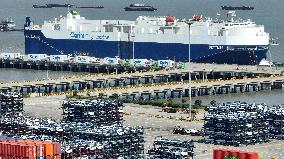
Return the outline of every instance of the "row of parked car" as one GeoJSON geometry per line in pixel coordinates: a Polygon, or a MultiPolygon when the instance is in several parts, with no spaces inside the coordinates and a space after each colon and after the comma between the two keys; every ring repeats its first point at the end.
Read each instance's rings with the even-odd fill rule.
{"type": "MultiPolygon", "coordinates": [[[[26,139],[61,142],[61,158],[74,158],[84,156],[98,158],[117,158],[121,157],[128,158],[143,158],[144,152],[144,127],[131,127],[122,125],[122,103],[106,99],[94,99],[92,100],[69,101],[63,102],[63,109],[65,115],[69,116],[72,120],[66,120],[58,121],[48,118],[34,118],[26,116],[20,111],[9,112],[5,111],[0,114],[0,135],[5,138],[26,139]],[[73,119],[79,117],[80,121],[73,119]]],[[[10,101],[21,101],[21,103],[12,103],[14,107],[19,107],[23,108],[23,98],[21,93],[13,92],[0,92],[0,99],[1,107],[6,108],[10,108],[10,101]]]]}
{"type": "Polygon", "coordinates": [[[62,104],[63,112],[63,117],[64,121],[68,121],[72,122],[77,121],[83,122],[88,121],[92,122],[97,125],[110,125],[122,123],[123,117],[123,103],[112,100],[104,99],[94,99],[92,100],[71,101],[67,101],[62,104]]]}
{"type": "Polygon", "coordinates": [[[118,124],[107,126],[96,126],[96,124],[91,122],[57,122],[54,120],[47,118],[32,118],[19,114],[17,115],[4,115],[0,117],[0,132],[1,136],[5,137],[21,139],[28,139],[50,141],[56,141],[62,143],[62,153],[68,158],[72,158],[69,156],[76,156],[85,154],[90,156],[99,154],[105,158],[117,158],[121,155],[127,157],[143,155],[144,151],[144,127],[131,127],[118,124]]]}
{"type": "Polygon", "coordinates": [[[213,104],[208,107],[208,112],[205,114],[204,119],[205,120],[204,125],[205,135],[208,137],[204,139],[205,143],[211,143],[225,145],[229,145],[238,146],[244,144],[253,144],[267,142],[271,139],[284,139],[284,106],[282,105],[275,106],[271,106],[264,104],[250,104],[243,102],[232,102],[234,103],[213,104]]]}
{"type": "Polygon", "coordinates": [[[23,95],[21,93],[15,92],[1,92],[0,90],[0,115],[8,113],[15,113],[22,112],[23,110],[23,95]]]}
{"type": "Polygon", "coordinates": [[[148,151],[148,155],[149,155],[151,159],[153,158],[154,159],[160,158],[161,159],[183,159],[187,158],[188,159],[193,159],[194,155],[194,146],[193,141],[189,140],[190,141],[171,140],[160,136],[155,139],[152,147],[148,151]]]}
{"type": "Polygon", "coordinates": [[[79,63],[88,64],[109,65],[121,65],[126,66],[147,67],[153,66],[160,67],[165,67],[169,68],[174,67],[182,68],[184,67],[184,63],[176,63],[175,61],[169,60],[160,60],[154,61],[156,60],[142,59],[122,59],[118,57],[111,57],[99,58],[83,55],[85,56],[79,55],[74,56],[68,55],[56,55],[38,54],[34,54],[12,53],[0,53],[0,59],[5,60],[19,60],[36,62],[37,61],[45,61],[61,63],[79,63]]]}

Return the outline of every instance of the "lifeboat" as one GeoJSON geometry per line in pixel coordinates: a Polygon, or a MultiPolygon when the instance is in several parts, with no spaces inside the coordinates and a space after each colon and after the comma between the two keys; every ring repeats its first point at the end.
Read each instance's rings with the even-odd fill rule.
{"type": "Polygon", "coordinates": [[[193,18],[194,21],[200,21],[202,19],[202,15],[194,15],[193,18]]]}
{"type": "Polygon", "coordinates": [[[171,16],[167,16],[166,18],[166,22],[171,23],[175,22],[175,18],[171,16]]]}

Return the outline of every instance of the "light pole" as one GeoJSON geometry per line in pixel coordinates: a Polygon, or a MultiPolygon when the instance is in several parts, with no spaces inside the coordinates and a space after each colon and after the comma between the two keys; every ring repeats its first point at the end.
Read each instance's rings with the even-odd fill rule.
{"type": "Polygon", "coordinates": [[[136,71],[135,62],[134,60],[135,56],[135,35],[133,29],[132,31],[132,36],[131,37],[133,38],[132,43],[132,61],[133,63],[134,71],[136,71]]]}
{"type": "Polygon", "coordinates": [[[189,30],[188,37],[188,67],[189,73],[188,71],[189,75],[189,78],[188,76],[189,80],[189,101],[190,99],[189,104],[189,114],[190,120],[192,116],[191,112],[192,110],[192,105],[191,107],[192,102],[191,93],[192,95],[191,91],[192,93],[191,88],[191,83],[192,85],[191,80],[191,68],[190,70],[191,64],[191,51],[190,47],[191,45],[190,41],[191,37],[190,39],[191,33],[190,27],[191,23],[189,22],[187,23],[189,28],[187,29],[189,30]]]}
{"type": "Polygon", "coordinates": [[[132,53],[133,65],[134,63],[135,49],[135,35],[133,33],[132,38],[133,38],[132,45],[132,53]]]}

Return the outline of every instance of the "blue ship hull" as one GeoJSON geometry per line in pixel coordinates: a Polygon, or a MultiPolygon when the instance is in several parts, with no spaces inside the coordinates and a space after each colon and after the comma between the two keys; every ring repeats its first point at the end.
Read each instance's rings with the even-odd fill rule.
{"type": "MultiPolygon", "coordinates": [[[[122,42],[114,41],[88,40],[58,39],[50,39],[45,37],[39,29],[38,31],[32,30],[25,30],[25,54],[66,54],[87,53],[91,56],[94,56],[100,58],[118,56],[122,58],[132,58],[133,54],[133,42],[121,41],[122,42]]],[[[190,48],[191,56],[191,60],[194,62],[230,64],[253,65],[258,64],[264,58],[266,58],[266,54],[268,50],[268,46],[228,46],[222,45],[214,46],[210,46],[206,44],[192,44],[190,48]]],[[[134,58],[143,58],[156,60],[165,59],[169,59],[179,61],[188,61],[189,48],[188,50],[188,44],[167,43],[139,42],[134,42],[134,58]]]]}

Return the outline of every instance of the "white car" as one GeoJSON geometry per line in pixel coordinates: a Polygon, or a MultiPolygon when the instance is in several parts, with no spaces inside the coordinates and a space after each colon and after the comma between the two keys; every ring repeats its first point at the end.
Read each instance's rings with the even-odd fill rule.
{"type": "Polygon", "coordinates": [[[187,134],[194,134],[198,133],[198,130],[192,129],[187,129],[185,130],[187,134]]]}

